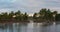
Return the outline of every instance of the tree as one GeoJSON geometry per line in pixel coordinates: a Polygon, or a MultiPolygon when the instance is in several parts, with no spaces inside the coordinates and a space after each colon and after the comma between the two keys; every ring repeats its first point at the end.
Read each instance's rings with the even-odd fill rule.
{"type": "Polygon", "coordinates": [[[21,14],[20,10],[19,9],[16,13],[15,11],[15,15],[17,16],[21,14]]]}
{"type": "Polygon", "coordinates": [[[34,13],[33,18],[33,19],[37,19],[37,13],[34,13]]]}
{"type": "Polygon", "coordinates": [[[22,20],[22,14],[19,9],[17,12],[15,12],[16,17],[14,18],[17,20],[22,20]]]}
{"type": "Polygon", "coordinates": [[[57,11],[55,11],[54,10],[53,15],[57,15],[57,11]]]}
{"type": "Polygon", "coordinates": [[[8,17],[8,13],[6,12],[4,13],[2,13],[2,19],[6,19],[7,21],[8,17]]]}
{"type": "Polygon", "coordinates": [[[25,13],[23,16],[23,20],[28,20],[28,16],[26,12],[25,13]]]}
{"type": "Polygon", "coordinates": [[[12,19],[14,15],[15,15],[13,11],[12,10],[9,14],[9,18],[12,19]]]}
{"type": "Polygon", "coordinates": [[[55,18],[57,20],[55,21],[60,21],[60,14],[57,14],[55,18]]]}
{"type": "Polygon", "coordinates": [[[40,16],[41,19],[45,19],[46,17],[45,18],[47,10],[45,7],[45,9],[41,9],[39,12],[40,16]]]}
{"type": "Polygon", "coordinates": [[[53,13],[54,21],[56,20],[55,17],[56,19],[57,11],[54,11],[53,13]]]}
{"type": "Polygon", "coordinates": [[[53,16],[52,17],[52,13],[49,8],[46,13],[46,15],[45,15],[47,20],[51,20],[53,16]]]}

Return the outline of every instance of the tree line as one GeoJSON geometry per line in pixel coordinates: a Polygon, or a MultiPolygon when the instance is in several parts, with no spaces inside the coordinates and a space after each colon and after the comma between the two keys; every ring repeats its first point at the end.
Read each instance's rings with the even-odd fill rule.
{"type": "Polygon", "coordinates": [[[25,11],[25,13],[21,13],[21,11],[19,10],[16,12],[12,11],[9,13],[5,12],[0,14],[0,21],[3,20],[17,20],[21,21],[24,20],[22,21],[30,19],[31,18],[34,20],[34,21],[38,22],[51,21],[60,21],[60,13],[59,15],[57,11],[53,11],[52,13],[52,10],[44,8],[40,10],[39,12],[35,13],[34,13],[32,17],[29,16],[25,11]],[[30,18],[29,18],[29,17],[30,17],[30,18]]]}
{"type": "Polygon", "coordinates": [[[9,13],[5,12],[0,14],[0,21],[4,20],[2,21],[7,20],[5,21],[12,20],[17,20],[21,21],[24,20],[28,20],[28,15],[25,11],[25,13],[21,13],[21,11],[19,10],[16,12],[12,11],[9,13]]]}
{"type": "Polygon", "coordinates": [[[42,22],[47,21],[53,22],[54,21],[60,21],[60,13],[59,15],[57,11],[53,11],[52,13],[52,10],[44,8],[42,9],[37,13],[34,13],[33,18],[35,21],[41,22],[42,20],[42,22]]]}

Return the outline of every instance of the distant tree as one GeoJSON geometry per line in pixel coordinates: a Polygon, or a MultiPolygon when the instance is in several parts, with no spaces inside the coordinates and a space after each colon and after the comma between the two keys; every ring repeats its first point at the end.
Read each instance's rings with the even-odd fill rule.
{"type": "Polygon", "coordinates": [[[57,14],[55,19],[57,20],[55,21],[60,21],[60,14],[57,14]]]}
{"type": "Polygon", "coordinates": [[[9,19],[8,14],[6,11],[5,13],[1,13],[0,16],[0,20],[8,20],[9,19]]]}
{"type": "Polygon", "coordinates": [[[16,13],[15,11],[15,15],[17,15],[17,16],[21,14],[20,10],[19,9],[16,13]]]}
{"type": "Polygon", "coordinates": [[[28,16],[26,12],[25,13],[23,16],[23,20],[28,20],[28,16]]]}
{"type": "Polygon", "coordinates": [[[12,10],[9,14],[9,19],[12,19],[14,15],[15,15],[13,11],[12,10]]]}
{"type": "Polygon", "coordinates": [[[50,9],[48,9],[46,13],[46,18],[47,20],[51,20],[53,18],[52,13],[50,9]]]}
{"type": "Polygon", "coordinates": [[[19,9],[17,12],[15,12],[16,17],[14,18],[17,20],[22,20],[22,14],[19,9]]]}
{"type": "Polygon", "coordinates": [[[37,13],[34,13],[33,18],[33,19],[37,19],[37,13]]]}
{"type": "Polygon", "coordinates": [[[56,20],[55,17],[56,19],[57,11],[54,11],[53,13],[54,21],[56,20]]]}
{"type": "Polygon", "coordinates": [[[41,19],[45,19],[46,17],[46,13],[47,9],[45,8],[46,9],[42,9],[39,11],[40,17],[41,19]]]}
{"type": "Polygon", "coordinates": [[[49,8],[47,11],[48,14],[51,14],[51,10],[49,8]]]}
{"type": "MultiPolygon", "coordinates": [[[[47,20],[45,21],[50,20],[48,21],[55,20],[60,20],[60,13],[59,15],[57,11],[50,12],[52,11],[49,9],[44,8],[42,9],[37,13],[34,13],[33,17],[33,19],[38,20],[42,20],[44,21],[47,20]]],[[[6,13],[1,13],[0,16],[0,21],[1,19],[4,20],[10,19],[21,20],[19,21],[24,20],[28,20],[28,14],[25,12],[24,14],[20,12],[22,11],[18,10],[17,12],[11,11],[10,13],[4,12],[6,13]]],[[[30,17],[31,18],[32,20],[32,17],[30,17]]]]}
{"type": "Polygon", "coordinates": [[[57,11],[54,11],[53,14],[54,15],[56,16],[57,15],[57,11]]]}

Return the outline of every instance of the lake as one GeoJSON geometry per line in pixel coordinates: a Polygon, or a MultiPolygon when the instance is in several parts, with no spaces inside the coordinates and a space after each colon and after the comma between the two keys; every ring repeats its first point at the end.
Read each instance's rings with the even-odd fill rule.
{"type": "Polygon", "coordinates": [[[47,25],[43,25],[40,23],[29,23],[25,24],[21,23],[23,24],[18,23],[14,23],[12,24],[6,24],[6,26],[1,26],[0,28],[0,32],[60,32],[60,24],[59,24],[55,25],[57,24],[47,25]]]}

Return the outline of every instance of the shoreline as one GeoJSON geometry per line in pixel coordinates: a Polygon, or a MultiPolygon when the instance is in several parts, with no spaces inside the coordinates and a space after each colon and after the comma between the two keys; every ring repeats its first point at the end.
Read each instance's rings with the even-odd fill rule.
{"type": "MultiPolygon", "coordinates": [[[[18,20],[0,20],[0,23],[4,24],[5,23],[30,23],[30,21],[28,20],[20,20],[22,21],[18,20]]],[[[53,21],[43,21],[45,20],[42,21],[38,20],[40,21],[34,20],[36,21],[32,20],[34,23],[48,23],[49,24],[55,22],[53,21]]],[[[56,23],[58,22],[57,20],[56,23]]]]}

